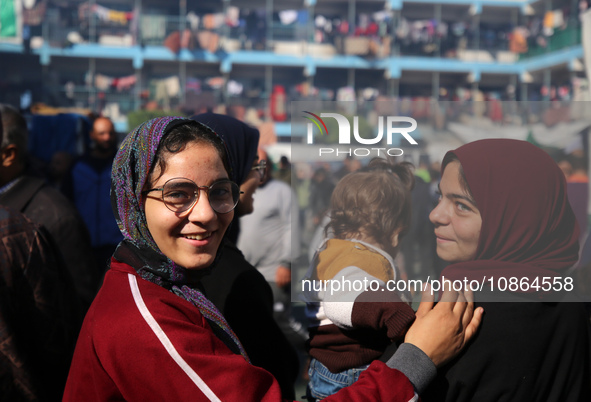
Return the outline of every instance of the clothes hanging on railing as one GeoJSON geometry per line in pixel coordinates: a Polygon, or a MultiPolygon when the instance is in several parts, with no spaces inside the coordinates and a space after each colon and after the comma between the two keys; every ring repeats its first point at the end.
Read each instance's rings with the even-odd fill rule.
{"type": "Polygon", "coordinates": [[[135,75],[126,76],[122,77],[110,77],[105,75],[99,74],[94,74],[94,87],[99,90],[105,91],[111,88],[115,88],[119,91],[125,91],[130,89],[136,84],[137,78],[135,75]]]}
{"type": "Polygon", "coordinates": [[[196,93],[196,94],[201,93],[201,80],[196,78],[187,78],[187,80],[185,86],[185,92],[187,93],[191,92],[196,93]]]}
{"type": "Polygon", "coordinates": [[[170,103],[171,98],[176,97],[180,94],[180,80],[178,76],[172,76],[167,78],[161,79],[154,79],[150,81],[150,87],[153,88],[152,98],[164,109],[170,109],[171,104],[170,103]]]}
{"type": "Polygon", "coordinates": [[[142,36],[143,40],[158,39],[163,40],[166,34],[166,17],[159,15],[142,15],[140,24],[142,36]]]}
{"type": "Polygon", "coordinates": [[[115,78],[112,85],[119,91],[125,91],[129,90],[133,87],[134,87],[137,81],[137,79],[136,75],[131,75],[127,76],[118,78],[115,78]]]}
{"type": "Polygon", "coordinates": [[[225,22],[227,26],[234,27],[238,27],[239,25],[240,11],[238,7],[234,6],[229,6],[227,9],[225,18],[225,22]]]}
{"type": "Polygon", "coordinates": [[[125,25],[134,18],[134,11],[122,11],[110,9],[106,7],[96,4],[84,3],[78,6],[78,15],[80,20],[88,20],[90,13],[96,15],[100,21],[121,25],[125,25]]]}
{"type": "Polygon", "coordinates": [[[43,20],[45,16],[47,6],[47,2],[45,0],[36,3],[32,8],[23,7],[22,11],[23,25],[36,26],[40,25],[43,20]]]}

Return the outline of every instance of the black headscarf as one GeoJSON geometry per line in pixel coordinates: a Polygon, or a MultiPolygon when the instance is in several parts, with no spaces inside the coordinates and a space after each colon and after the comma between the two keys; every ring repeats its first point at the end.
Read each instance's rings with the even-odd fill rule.
{"type": "Polygon", "coordinates": [[[192,119],[208,126],[220,136],[226,144],[230,162],[232,166],[233,176],[231,179],[241,186],[250,172],[257,153],[259,139],[260,135],[258,130],[230,116],[212,113],[204,113],[192,117],[192,119]]]}

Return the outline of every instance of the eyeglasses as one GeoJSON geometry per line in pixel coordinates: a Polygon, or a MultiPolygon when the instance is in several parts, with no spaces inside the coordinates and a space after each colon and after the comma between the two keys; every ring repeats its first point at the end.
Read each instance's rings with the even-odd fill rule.
{"type": "Polygon", "coordinates": [[[149,189],[142,192],[143,195],[153,191],[162,191],[162,199],[168,209],[176,213],[184,212],[193,207],[198,200],[200,195],[200,190],[205,190],[208,194],[208,200],[211,207],[215,212],[222,214],[228,213],[236,207],[241,192],[237,184],[229,180],[224,180],[218,181],[209,186],[199,186],[191,180],[184,178],[172,178],[164,183],[163,187],[149,189]]]}
{"type": "Polygon", "coordinates": [[[267,161],[265,160],[260,160],[258,164],[253,166],[251,170],[255,171],[259,174],[261,183],[263,181],[266,175],[266,171],[267,161]]]}

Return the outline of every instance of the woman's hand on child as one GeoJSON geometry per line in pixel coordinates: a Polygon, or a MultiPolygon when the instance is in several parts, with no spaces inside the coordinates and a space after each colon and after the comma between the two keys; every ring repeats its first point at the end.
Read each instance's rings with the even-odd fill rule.
{"type": "Polygon", "coordinates": [[[433,362],[438,367],[446,363],[458,354],[476,333],[481,323],[484,310],[481,306],[475,310],[471,292],[464,292],[446,291],[439,302],[435,305],[433,292],[428,288],[423,292],[421,302],[416,314],[416,320],[409,329],[405,337],[405,341],[421,349],[433,362]]]}

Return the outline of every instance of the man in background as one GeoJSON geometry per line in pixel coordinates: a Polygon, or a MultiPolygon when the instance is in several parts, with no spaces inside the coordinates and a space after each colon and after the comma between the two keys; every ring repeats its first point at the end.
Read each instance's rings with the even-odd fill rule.
{"type": "Polygon", "coordinates": [[[267,160],[265,179],[260,185],[254,197],[254,213],[240,217],[240,233],[237,246],[243,253],[247,261],[257,268],[263,275],[273,290],[275,320],[293,345],[297,347],[306,340],[307,334],[300,323],[291,316],[291,266],[292,258],[296,258],[299,251],[299,246],[292,252],[292,236],[295,244],[299,245],[297,210],[297,201],[294,193],[289,185],[271,176],[272,163],[264,151],[259,151],[259,158],[267,160]]]}
{"type": "Polygon", "coordinates": [[[28,156],[27,150],[28,132],[26,121],[16,109],[8,105],[0,104],[0,110],[4,135],[1,143],[0,160],[0,204],[8,207],[23,214],[33,222],[42,226],[46,229],[62,255],[67,268],[73,280],[77,292],[83,304],[83,310],[88,308],[98,288],[95,264],[92,254],[88,232],[82,220],[73,205],[57,190],[41,179],[27,174],[28,156]]]}
{"type": "MultiPolygon", "coordinates": [[[[62,395],[82,317],[77,298],[71,279],[52,240],[40,226],[33,223],[21,214],[0,204],[0,346],[0,390],[3,400],[17,401],[26,400],[60,400],[62,395]]],[[[0,144],[3,138],[2,116],[0,112],[0,144]]]]}
{"type": "Polygon", "coordinates": [[[114,126],[110,119],[103,117],[99,117],[94,120],[90,134],[91,145],[89,150],[73,164],[69,175],[65,180],[63,188],[64,193],[72,200],[83,219],[90,234],[92,247],[96,260],[99,276],[103,276],[113,253],[118,244],[123,238],[113,214],[110,198],[111,174],[111,168],[117,149],[117,141],[114,126]]]}

